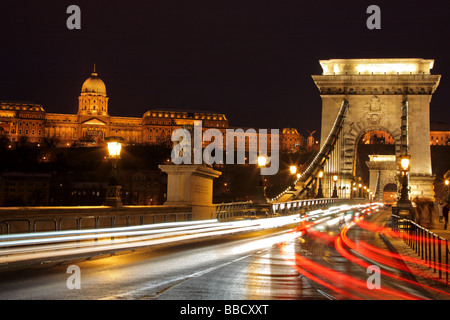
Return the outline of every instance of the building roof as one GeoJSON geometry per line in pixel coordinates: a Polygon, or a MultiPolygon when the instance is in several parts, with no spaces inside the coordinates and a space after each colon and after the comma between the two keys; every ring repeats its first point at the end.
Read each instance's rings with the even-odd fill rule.
{"type": "Polygon", "coordinates": [[[8,101],[7,101],[0,101],[0,109],[3,110],[18,110],[37,111],[44,111],[42,105],[31,102],[8,101]]]}
{"type": "Polygon", "coordinates": [[[106,96],[106,87],[104,82],[99,78],[97,72],[96,74],[95,69],[94,67],[94,71],[88,79],[83,83],[81,93],[100,94],[106,96]]]}
{"type": "Polygon", "coordinates": [[[172,118],[190,119],[209,120],[227,120],[225,114],[218,113],[214,112],[185,110],[164,109],[158,108],[160,109],[152,109],[147,111],[144,115],[144,117],[172,118]]]}

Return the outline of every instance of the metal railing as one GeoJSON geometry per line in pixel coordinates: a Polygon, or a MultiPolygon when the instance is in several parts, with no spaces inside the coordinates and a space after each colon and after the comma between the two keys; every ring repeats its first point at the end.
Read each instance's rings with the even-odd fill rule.
{"type": "Polygon", "coordinates": [[[252,202],[237,202],[217,204],[215,206],[215,217],[220,221],[226,221],[239,219],[252,218],[272,217],[282,215],[288,215],[302,213],[302,211],[307,211],[342,203],[352,201],[344,198],[322,198],[320,199],[314,199],[298,200],[275,203],[270,203],[269,209],[263,216],[257,215],[257,211],[252,206],[252,202]]]}
{"type": "Polygon", "coordinates": [[[44,231],[79,230],[90,228],[96,229],[109,227],[113,228],[117,226],[117,221],[122,218],[124,226],[141,225],[150,223],[167,222],[172,221],[176,222],[180,220],[179,216],[184,216],[183,221],[188,221],[195,220],[195,213],[191,212],[176,212],[172,213],[147,213],[136,215],[102,215],[82,216],[62,217],[58,219],[42,218],[7,219],[0,221],[0,234],[10,234],[11,228],[14,224],[16,228],[20,228],[19,224],[21,224],[25,233],[44,231]],[[73,228],[63,228],[64,221],[72,221],[73,228]],[[47,226],[39,228],[39,226],[43,224],[47,226]],[[109,222],[104,222],[104,220],[109,220],[109,222]],[[137,223],[131,223],[132,220],[137,223]]]}
{"type": "Polygon", "coordinates": [[[240,233],[252,232],[287,225],[299,223],[301,217],[295,216],[281,217],[270,219],[246,220],[221,223],[215,219],[161,223],[124,227],[77,230],[71,230],[44,232],[0,235],[0,268],[7,268],[23,261],[38,262],[57,257],[88,256],[123,250],[161,245],[177,242],[210,238],[240,233]]]}
{"type": "Polygon", "coordinates": [[[401,236],[404,242],[418,254],[421,259],[425,261],[429,268],[432,268],[434,273],[438,272],[439,279],[443,279],[443,274],[445,271],[445,283],[449,285],[449,257],[450,253],[448,244],[448,240],[425,228],[408,219],[404,219],[397,215],[391,214],[391,229],[399,233],[401,232],[401,236]]]}
{"type": "Polygon", "coordinates": [[[253,202],[248,201],[244,202],[235,202],[227,203],[215,204],[215,212],[214,216],[219,221],[225,221],[237,219],[256,218],[256,211],[251,209],[250,206],[253,202]]]}
{"type": "Polygon", "coordinates": [[[350,201],[349,199],[341,198],[321,198],[319,199],[315,199],[297,200],[285,202],[277,203],[272,203],[272,211],[275,213],[281,214],[283,215],[300,213],[300,211],[305,210],[310,210],[310,209],[323,207],[350,201]]]}

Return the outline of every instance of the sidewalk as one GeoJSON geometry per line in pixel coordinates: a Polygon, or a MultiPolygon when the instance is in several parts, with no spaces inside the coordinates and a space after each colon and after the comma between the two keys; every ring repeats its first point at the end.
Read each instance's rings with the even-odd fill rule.
{"type": "MultiPolygon", "coordinates": [[[[449,293],[450,293],[450,285],[445,285],[446,275],[444,270],[442,273],[442,277],[440,280],[438,270],[434,271],[433,264],[429,267],[428,265],[422,265],[402,259],[404,262],[419,283],[423,285],[449,293]]],[[[387,214],[384,226],[387,230],[387,232],[383,233],[385,237],[397,252],[399,254],[403,256],[416,259],[420,259],[420,256],[407,244],[403,240],[400,235],[395,234],[390,227],[390,214],[387,214]]],[[[431,290],[426,290],[437,300],[450,300],[450,295],[448,295],[431,290]]],[[[445,230],[431,229],[431,231],[443,238],[450,239],[450,230],[445,230]]],[[[444,259],[442,263],[446,263],[444,259]]]]}
{"type": "Polygon", "coordinates": [[[428,229],[431,231],[443,238],[449,240],[450,240],[450,230],[438,229],[428,229]]]}

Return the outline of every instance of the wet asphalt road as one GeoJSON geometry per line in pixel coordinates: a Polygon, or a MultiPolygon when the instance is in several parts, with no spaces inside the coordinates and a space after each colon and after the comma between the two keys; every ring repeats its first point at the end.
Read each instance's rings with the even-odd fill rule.
{"type": "MultiPolygon", "coordinates": [[[[13,271],[0,272],[0,299],[87,299],[91,300],[106,299],[237,300],[312,299],[316,300],[353,299],[401,299],[402,296],[379,294],[372,294],[373,290],[361,290],[357,284],[365,283],[369,276],[366,268],[350,261],[337,252],[333,241],[325,241],[317,234],[333,237],[338,235],[342,226],[336,225],[300,234],[291,232],[295,226],[212,239],[120,253],[113,255],[60,263],[50,263],[13,271]],[[69,265],[77,265],[80,269],[80,289],[68,289],[66,282],[70,275],[66,272],[69,265]]],[[[403,281],[381,276],[381,288],[410,294],[418,298],[431,298],[424,291],[403,281]]],[[[388,252],[388,247],[377,233],[354,226],[348,230],[347,236],[357,243],[361,240],[388,252]]],[[[386,219],[387,213],[382,211],[371,215],[366,220],[381,225],[386,219]]],[[[369,264],[375,264],[372,260],[357,254],[355,255],[369,264]]],[[[386,267],[391,272],[400,276],[402,272],[386,267]]]]}

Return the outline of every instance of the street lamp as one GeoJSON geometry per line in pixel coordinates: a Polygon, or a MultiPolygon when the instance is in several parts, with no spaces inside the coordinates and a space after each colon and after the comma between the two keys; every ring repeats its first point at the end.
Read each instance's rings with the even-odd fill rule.
{"type": "Polygon", "coordinates": [[[414,218],[414,212],[411,201],[409,200],[408,191],[408,172],[410,168],[410,155],[402,155],[399,162],[401,175],[399,179],[401,179],[402,187],[400,193],[400,198],[397,203],[397,205],[392,208],[394,214],[402,215],[402,212],[406,211],[408,212],[406,217],[410,219],[414,218]]]}
{"type": "Polygon", "coordinates": [[[107,206],[122,207],[121,194],[121,186],[118,185],[118,181],[117,164],[120,157],[121,150],[122,148],[123,138],[119,137],[108,137],[104,140],[106,140],[108,148],[109,158],[112,164],[112,170],[109,184],[107,187],[106,192],[105,205],[107,206]]]}
{"type": "Polygon", "coordinates": [[[362,192],[361,194],[362,190],[361,191],[362,184],[360,183],[358,184],[359,190],[359,198],[363,197],[362,196],[362,192]]]}
{"type": "Polygon", "coordinates": [[[323,170],[320,170],[318,174],[319,182],[318,192],[317,193],[316,198],[324,198],[322,189],[322,185],[321,181],[323,177],[323,170]]]}
{"type": "Polygon", "coordinates": [[[337,175],[333,175],[334,187],[333,192],[331,198],[338,198],[337,187],[337,183],[338,177],[337,175]]]}
{"type": "Polygon", "coordinates": [[[447,178],[445,181],[446,191],[446,196],[445,201],[448,202],[449,202],[450,198],[449,200],[449,186],[450,182],[447,178]]]}
{"type": "Polygon", "coordinates": [[[410,167],[410,156],[408,155],[403,155],[401,158],[401,159],[400,163],[403,170],[404,171],[408,171],[410,167]]]}
{"type": "Polygon", "coordinates": [[[290,173],[293,175],[295,175],[297,171],[297,167],[295,165],[291,165],[290,168],[290,173]]]}
{"type": "Polygon", "coordinates": [[[400,161],[401,172],[402,184],[401,194],[399,202],[403,203],[407,203],[409,204],[411,203],[408,196],[408,173],[410,166],[410,156],[408,155],[402,155],[400,161]]]}
{"type": "Polygon", "coordinates": [[[267,160],[268,159],[264,156],[258,156],[257,160],[258,164],[258,167],[263,168],[261,167],[265,167],[267,160]]]}
{"type": "Polygon", "coordinates": [[[255,203],[262,204],[263,204],[267,203],[267,199],[265,193],[264,178],[262,174],[261,173],[261,169],[266,166],[267,162],[267,158],[264,156],[258,156],[257,160],[257,164],[259,168],[260,174],[259,182],[258,183],[257,188],[257,192],[256,196],[255,203]]]}
{"type": "Polygon", "coordinates": [[[290,171],[292,178],[292,185],[291,187],[294,191],[295,189],[295,178],[297,171],[297,167],[295,165],[291,165],[290,167],[290,171]]]}

